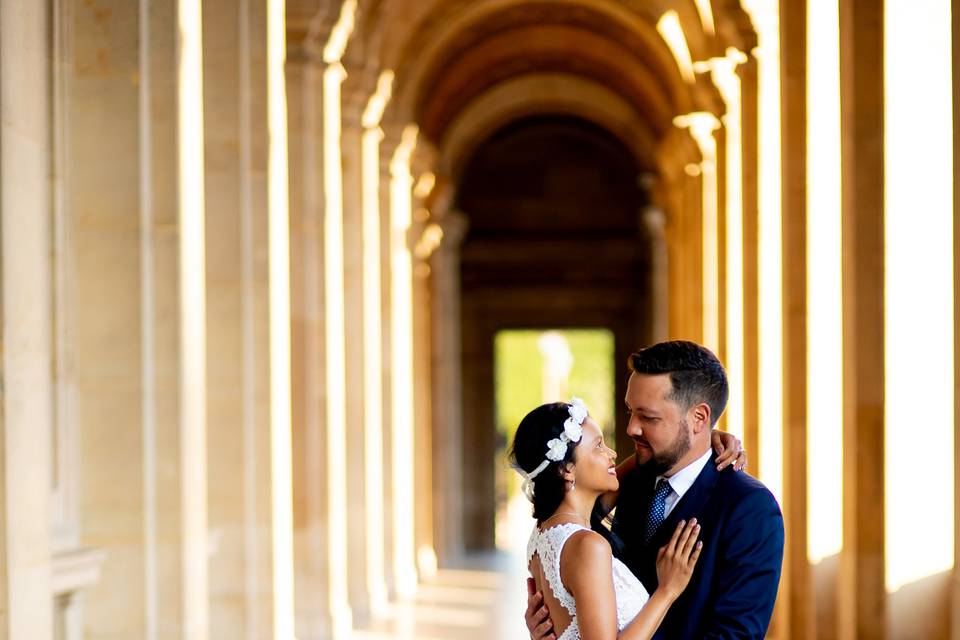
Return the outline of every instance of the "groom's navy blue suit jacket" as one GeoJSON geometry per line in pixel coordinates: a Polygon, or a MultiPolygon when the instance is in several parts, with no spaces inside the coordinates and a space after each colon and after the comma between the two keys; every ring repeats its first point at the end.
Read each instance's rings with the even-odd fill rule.
{"type": "Polygon", "coordinates": [[[644,527],[656,478],[640,467],[623,478],[612,529],[625,545],[620,557],[638,577],[651,594],[658,586],[655,565],[658,549],[667,542],[679,521],[696,517],[701,526],[701,536],[704,546],[689,586],[670,609],[654,638],[675,640],[689,638],[764,638],[772,614],[781,572],[784,542],[783,518],[777,502],[764,485],[744,472],[718,471],[710,461],[648,544],[644,545],[644,527]]]}

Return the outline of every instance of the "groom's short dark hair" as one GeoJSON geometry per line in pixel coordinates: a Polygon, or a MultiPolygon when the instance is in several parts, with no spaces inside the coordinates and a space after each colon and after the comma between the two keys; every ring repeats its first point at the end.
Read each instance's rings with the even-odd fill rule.
{"type": "Polygon", "coordinates": [[[714,426],[725,408],[729,392],[726,374],[723,366],[717,357],[708,349],[700,345],[689,341],[676,340],[658,343],[630,355],[628,365],[631,372],[650,375],[669,374],[672,386],[672,391],[669,398],[685,411],[695,404],[704,402],[711,408],[711,426],[714,426]]]}

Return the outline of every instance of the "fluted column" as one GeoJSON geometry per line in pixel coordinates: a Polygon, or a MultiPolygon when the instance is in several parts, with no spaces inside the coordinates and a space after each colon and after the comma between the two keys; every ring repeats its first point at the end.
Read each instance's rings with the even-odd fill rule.
{"type": "Polygon", "coordinates": [[[209,515],[211,536],[210,597],[212,637],[261,638],[271,635],[273,617],[270,426],[269,306],[267,153],[269,144],[267,125],[266,13],[264,5],[243,1],[211,0],[204,4],[204,75],[206,170],[207,245],[209,480],[209,515]]]}
{"type": "Polygon", "coordinates": [[[0,4],[3,20],[0,29],[0,101],[3,117],[0,127],[0,230],[2,234],[2,365],[3,405],[0,426],[0,499],[0,602],[0,637],[47,640],[53,637],[50,549],[50,491],[52,412],[51,345],[51,230],[49,98],[48,90],[49,58],[46,46],[50,17],[46,3],[5,0],[0,4]]]}

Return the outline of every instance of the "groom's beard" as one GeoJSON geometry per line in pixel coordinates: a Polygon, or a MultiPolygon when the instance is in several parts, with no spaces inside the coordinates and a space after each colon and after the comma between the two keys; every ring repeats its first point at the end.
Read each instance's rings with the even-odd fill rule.
{"type": "Polygon", "coordinates": [[[655,452],[651,458],[644,466],[647,469],[651,470],[655,475],[659,476],[670,470],[692,447],[692,441],[686,421],[681,419],[679,432],[667,451],[655,452]]]}

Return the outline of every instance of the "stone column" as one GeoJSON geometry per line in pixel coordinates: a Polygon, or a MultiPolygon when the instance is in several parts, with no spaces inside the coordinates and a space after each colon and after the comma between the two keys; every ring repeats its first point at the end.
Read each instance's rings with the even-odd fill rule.
{"type": "Polygon", "coordinates": [[[461,357],[460,250],[469,225],[466,215],[458,211],[449,211],[437,221],[443,232],[442,242],[431,257],[433,353],[433,461],[435,477],[442,478],[442,483],[435,487],[434,512],[437,552],[441,565],[457,560],[463,552],[463,448],[462,433],[463,429],[462,364],[461,357]]]}
{"type": "Polygon", "coordinates": [[[758,119],[757,60],[751,55],[738,69],[741,88],[742,128],[743,281],[743,441],[750,459],[750,469],[755,470],[760,468],[759,429],[759,409],[758,274],[758,119]]]}
{"type": "Polygon", "coordinates": [[[844,522],[837,610],[840,639],[873,639],[887,637],[887,602],[884,560],[885,551],[884,480],[884,403],[884,264],[883,51],[883,6],[868,0],[840,0],[840,51],[841,133],[842,209],[844,446],[843,463],[844,522]]]}
{"type": "Polygon", "coordinates": [[[791,638],[810,639],[814,637],[814,616],[810,566],[808,558],[807,483],[807,236],[806,160],[807,156],[806,95],[806,7],[804,3],[781,2],[780,28],[782,101],[781,106],[782,261],[783,403],[783,509],[786,533],[791,543],[786,545],[780,598],[791,638]]]}
{"type": "MultiPolygon", "coordinates": [[[[64,256],[69,256],[69,279],[58,339],[64,340],[64,381],[78,400],[63,418],[77,435],[78,543],[106,550],[101,582],[90,590],[85,602],[84,638],[139,637],[154,640],[159,636],[159,432],[161,424],[177,437],[176,394],[159,397],[158,372],[166,371],[158,360],[157,308],[163,304],[165,326],[175,326],[178,305],[168,297],[160,300],[158,269],[165,264],[164,276],[176,283],[175,257],[158,264],[157,255],[168,246],[175,225],[176,163],[174,30],[158,28],[158,23],[176,24],[174,7],[157,7],[149,18],[135,2],[112,2],[102,8],[110,13],[110,35],[97,39],[99,15],[78,2],[64,5],[62,29],[74,35],[61,63],[67,74],[64,84],[62,114],[70,127],[59,151],[69,172],[61,177],[64,256]],[[98,55],[107,55],[115,63],[106,69],[97,65],[98,55]]],[[[168,612],[173,628],[179,616],[178,590],[174,589],[173,606],[168,612]]],[[[177,480],[177,457],[164,464],[165,477],[177,480]]],[[[178,580],[180,560],[170,557],[172,581],[178,580]]],[[[177,353],[176,341],[162,343],[162,353],[177,353]]],[[[176,497],[163,505],[176,512],[176,497]]]]}
{"type": "Polygon", "coordinates": [[[348,69],[343,86],[341,144],[343,198],[343,244],[344,336],[345,368],[343,374],[345,389],[346,452],[348,551],[347,563],[350,602],[355,621],[362,625],[370,616],[370,594],[367,583],[367,546],[365,448],[365,373],[363,321],[364,313],[362,178],[363,129],[361,119],[366,100],[370,93],[369,75],[361,69],[348,69]]]}
{"type": "MultiPolygon", "coordinates": [[[[416,587],[417,576],[415,560],[415,526],[412,516],[415,512],[414,491],[414,396],[413,263],[409,237],[412,221],[412,195],[411,156],[417,143],[417,129],[413,126],[404,126],[391,160],[390,206],[391,244],[389,256],[391,267],[391,422],[390,453],[391,457],[392,551],[394,588],[398,597],[404,598],[412,596],[416,587]]],[[[388,138],[393,133],[387,129],[388,138]]]]}
{"type": "Polygon", "coordinates": [[[669,295],[669,265],[666,235],[667,217],[663,210],[652,206],[642,210],[640,223],[645,232],[647,240],[651,266],[650,273],[650,282],[652,317],[650,342],[654,343],[667,340],[669,333],[669,319],[668,315],[669,295]]]}
{"type": "Polygon", "coordinates": [[[49,96],[48,3],[3,0],[0,7],[3,17],[0,33],[0,102],[3,114],[0,136],[0,229],[2,233],[2,349],[3,414],[0,431],[0,511],[3,515],[0,540],[0,638],[33,638],[47,640],[53,637],[53,603],[51,585],[50,525],[52,402],[52,325],[51,230],[49,96]]]}
{"type": "MultiPolygon", "coordinates": [[[[335,608],[345,585],[331,581],[332,566],[329,556],[332,540],[329,525],[329,490],[327,476],[331,471],[327,463],[326,352],[324,215],[325,209],[324,160],[324,67],[317,45],[307,42],[288,46],[287,76],[291,244],[292,380],[293,401],[295,570],[296,637],[306,640],[326,638],[334,628],[348,628],[350,618],[335,608]]],[[[342,520],[332,525],[340,528],[342,520]]]]}
{"type": "Polygon", "coordinates": [[[268,209],[267,164],[268,141],[267,120],[266,19],[264,5],[247,1],[213,0],[204,3],[204,80],[206,161],[208,346],[209,510],[211,542],[210,577],[211,631],[215,638],[265,638],[271,636],[273,619],[271,497],[270,395],[267,219],[268,209]]]}
{"type": "Polygon", "coordinates": [[[885,637],[884,538],[883,465],[867,462],[884,459],[883,373],[883,247],[882,66],[875,63],[882,58],[882,8],[866,2],[841,1],[841,96],[849,108],[842,111],[844,322],[844,447],[844,548],[842,559],[840,617],[841,637],[885,637]]]}

